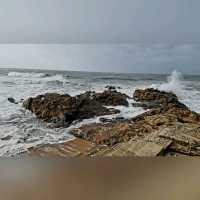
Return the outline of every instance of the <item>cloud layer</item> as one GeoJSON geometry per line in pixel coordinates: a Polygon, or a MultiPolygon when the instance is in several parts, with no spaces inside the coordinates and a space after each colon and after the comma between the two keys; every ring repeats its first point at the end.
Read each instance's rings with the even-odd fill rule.
{"type": "Polygon", "coordinates": [[[200,12],[199,14],[200,1],[194,0],[166,0],[168,1],[156,0],[151,1],[145,0],[86,0],[27,0],[0,0],[0,43],[131,43],[139,42],[146,43],[195,43],[200,42],[200,29],[199,24],[200,12]]]}

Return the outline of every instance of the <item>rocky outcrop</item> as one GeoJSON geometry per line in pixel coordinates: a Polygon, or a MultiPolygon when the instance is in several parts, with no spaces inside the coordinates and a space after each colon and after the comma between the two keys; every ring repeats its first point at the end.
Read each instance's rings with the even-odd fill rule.
{"type": "MultiPolygon", "coordinates": [[[[189,108],[179,101],[177,96],[170,92],[161,91],[150,88],[151,89],[140,90],[136,90],[133,96],[138,106],[146,107],[148,109],[146,112],[131,119],[126,119],[120,118],[112,119],[100,118],[101,123],[96,123],[80,126],[82,127],[71,130],[71,133],[76,137],[88,142],[94,147],[88,151],[83,153],[84,155],[97,156],[158,156],[162,155],[167,156],[185,155],[200,156],[200,115],[197,113],[190,110],[189,108]]],[[[51,94],[41,95],[35,98],[31,98],[24,102],[24,106],[41,118],[47,120],[59,117],[64,118],[65,121],[70,122],[74,120],[90,117],[97,115],[97,116],[109,113],[110,114],[117,112],[116,110],[109,110],[102,105],[118,105],[126,99],[126,95],[119,93],[114,90],[108,90],[102,93],[87,92],[83,94],[73,97],[66,95],[51,94]],[[111,95],[113,98],[109,99],[111,95]]],[[[43,151],[43,147],[39,150],[43,151]]]]}
{"type": "Polygon", "coordinates": [[[113,114],[117,113],[120,111],[113,109],[109,109],[103,106],[101,102],[94,98],[93,94],[89,92],[86,92],[86,93],[73,97],[67,94],[63,95],[58,94],[54,93],[49,93],[32,98],[32,97],[28,99],[23,102],[23,106],[27,109],[34,113],[37,117],[44,120],[45,121],[49,122],[58,123],[62,122],[68,124],[72,123],[73,121],[78,120],[90,118],[97,116],[113,114]]]}
{"type": "Polygon", "coordinates": [[[177,120],[184,123],[189,122],[193,122],[193,121],[197,122],[200,121],[200,115],[192,111],[185,105],[179,101],[177,96],[171,92],[165,92],[150,88],[151,89],[140,90],[136,90],[133,96],[134,100],[136,101],[143,102],[147,102],[146,104],[142,103],[141,106],[145,105],[146,107],[151,109],[150,111],[145,114],[150,116],[155,115],[162,115],[167,117],[168,116],[174,115],[177,120]],[[150,105],[149,107],[147,106],[150,105]]]}
{"type": "Polygon", "coordinates": [[[157,108],[159,104],[160,107],[170,108],[171,107],[178,107],[186,109],[187,107],[183,104],[180,102],[179,102],[178,98],[174,93],[170,92],[160,91],[156,89],[150,88],[142,90],[140,89],[139,89],[135,91],[133,97],[135,101],[140,102],[146,102],[146,105],[150,104],[151,108],[155,106],[153,106],[152,105],[154,104],[157,108]]]}
{"type": "Polygon", "coordinates": [[[128,106],[128,103],[127,98],[130,98],[126,95],[121,93],[116,91],[116,90],[109,89],[101,93],[95,93],[93,94],[93,98],[100,103],[106,106],[128,106]]]}
{"type": "MultiPolygon", "coordinates": [[[[127,120],[120,121],[116,121],[105,124],[95,124],[85,125],[79,128],[72,131],[72,134],[78,137],[85,139],[98,145],[104,144],[108,146],[113,147],[120,143],[126,143],[130,141],[142,141],[140,145],[144,143],[143,139],[147,137],[150,134],[154,133],[158,133],[163,130],[170,127],[170,130],[176,129],[180,126],[182,127],[181,131],[187,132],[189,126],[190,127],[190,132],[199,132],[200,136],[200,115],[192,111],[186,106],[180,102],[175,94],[171,93],[164,92],[152,89],[147,89],[145,90],[136,90],[134,96],[134,100],[144,102],[142,101],[153,103],[151,102],[156,102],[156,107],[151,109],[144,113],[134,118],[127,120]],[[193,131],[191,127],[196,127],[193,131]]],[[[176,146],[180,147],[180,142],[177,146],[174,141],[168,137],[166,143],[171,145],[166,147],[175,151],[176,146]]],[[[163,133],[162,136],[157,134],[155,138],[159,141],[160,136],[163,140],[163,133]]],[[[131,143],[135,145],[135,142],[131,143]]],[[[189,145],[187,142],[185,144],[189,145]]],[[[171,134],[173,135],[173,131],[171,134]]],[[[185,148],[188,149],[189,147],[185,148]]]]}
{"type": "Polygon", "coordinates": [[[111,85],[107,85],[105,88],[109,90],[111,90],[122,89],[120,86],[116,87],[111,85]]]}
{"type": "Polygon", "coordinates": [[[133,97],[136,101],[143,102],[159,102],[160,104],[164,104],[174,102],[178,102],[178,97],[174,94],[170,92],[160,91],[156,89],[150,88],[146,89],[143,89],[145,90],[139,89],[135,90],[133,97]]]}
{"type": "Polygon", "coordinates": [[[9,97],[8,100],[10,103],[17,104],[17,103],[15,99],[11,97],[9,97]]]}

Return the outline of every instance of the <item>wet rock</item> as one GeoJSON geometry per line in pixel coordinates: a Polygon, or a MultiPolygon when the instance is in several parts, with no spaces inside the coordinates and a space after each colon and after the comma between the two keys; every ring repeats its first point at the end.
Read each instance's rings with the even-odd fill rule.
{"type": "Polygon", "coordinates": [[[13,137],[10,135],[6,135],[8,136],[5,136],[1,138],[0,138],[2,141],[6,141],[11,139],[13,137]]]}
{"type": "Polygon", "coordinates": [[[100,122],[105,123],[118,122],[123,121],[126,119],[122,117],[111,118],[113,119],[103,118],[103,117],[99,119],[100,122]]]}
{"type": "Polygon", "coordinates": [[[113,119],[118,122],[123,122],[121,121],[127,120],[123,117],[117,117],[113,119]]]}
{"type": "Polygon", "coordinates": [[[105,88],[109,90],[110,90],[123,89],[119,86],[115,87],[117,86],[107,85],[105,88]]]}
{"type": "Polygon", "coordinates": [[[189,108],[178,100],[178,98],[174,93],[170,92],[160,91],[156,89],[150,88],[142,90],[140,89],[135,91],[133,97],[135,101],[145,103],[147,106],[148,108],[148,104],[154,108],[155,108],[154,105],[156,105],[156,107],[160,107],[161,111],[165,112],[171,109],[176,109],[189,110],[189,108]]]}
{"type": "Polygon", "coordinates": [[[161,106],[160,103],[154,102],[145,102],[141,103],[132,103],[132,106],[135,107],[141,107],[145,109],[159,108],[161,106]]]}
{"type": "Polygon", "coordinates": [[[11,97],[9,97],[8,100],[10,103],[17,104],[17,103],[15,99],[11,97]]]}
{"type": "Polygon", "coordinates": [[[99,121],[103,123],[109,123],[113,121],[113,119],[104,118],[100,118],[99,121]]]}
{"type": "Polygon", "coordinates": [[[115,86],[107,85],[105,88],[109,90],[116,90],[116,87],[115,86]]]}
{"type": "Polygon", "coordinates": [[[128,103],[127,98],[130,98],[126,95],[121,93],[116,91],[117,90],[107,90],[101,93],[97,93],[93,94],[93,98],[100,103],[106,106],[128,106],[128,103]]]}
{"type": "Polygon", "coordinates": [[[171,102],[178,101],[178,99],[176,95],[170,92],[160,91],[156,89],[150,88],[146,89],[143,89],[145,90],[139,89],[135,90],[133,97],[136,101],[145,102],[143,101],[147,102],[151,102],[154,101],[162,103],[166,103],[167,101],[167,103],[171,102]]]}
{"type": "Polygon", "coordinates": [[[118,113],[120,111],[113,109],[109,109],[105,107],[99,102],[92,97],[91,92],[86,92],[86,93],[73,97],[67,94],[62,95],[60,94],[53,93],[49,93],[42,95],[40,95],[34,98],[30,98],[24,101],[23,104],[24,107],[32,112],[39,118],[44,120],[45,121],[53,123],[61,124],[66,122],[69,124],[76,120],[83,119],[91,118],[95,116],[114,114],[118,113]]]}

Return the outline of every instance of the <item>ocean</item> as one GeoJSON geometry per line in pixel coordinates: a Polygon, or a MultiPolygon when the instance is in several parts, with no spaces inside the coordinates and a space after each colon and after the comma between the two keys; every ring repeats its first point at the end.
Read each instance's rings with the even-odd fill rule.
{"type": "MultiPolygon", "coordinates": [[[[13,104],[8,101],[9,96],[13,98],[17,101],[49,92],[63,93],[67,93],[73,96],[90,90],[95,91],[103,91],[107,85],[116,86],[120,92],[125,93],[131,97],[132,97],[135,89],[140,88],[146,88],[150,87],[157,88],[161,90],[170,91],[176,93],[180,100],[192,110],[200,113],[200,76],[184,75],[174,70],[171,75],[147,74],[124,74],[83,72],[61,71],[35,70],[13,69],[0,69],[0,151],[0,156],[14,156],[27,150],[27,148],[39,145],[46,144],[61,143],[65,141],[73,139],[73,137],[68,133],[70,129],[86,124],[94,122],[99,122],[99,118],[88,119],[81,122],[72,124],[72,126],[66,129],[62,128],[53,129],[49,128],[47,124],[39,120],[30,112],[25,110],[22,106],[22,104],[13,104]]],[[[130,105],[133,101],[131,98],[129,107],[118,106],[117,108],[122,112],[116,115],[125,118],[130,118],[142,113],[145,112],[142,108],[135,108],[130,105]]],[[[116,116],[104,116],[108,118],[117,117],[116,116]]]]}

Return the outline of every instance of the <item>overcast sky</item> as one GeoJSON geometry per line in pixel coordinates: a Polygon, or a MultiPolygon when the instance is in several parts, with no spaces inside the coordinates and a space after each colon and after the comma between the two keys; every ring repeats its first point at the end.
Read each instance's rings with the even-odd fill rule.
{"type": "Polygon", "coordinates": [[[18,66],[29,67],[35,66],[43,68],[55,68],[71,70],[87,70],[100,71],[108,71],[108,66],[110,71],[120,71],[123,66],[123,71],[132,72],[144,70],[162,72],[171,70],[171,68],[176,68],[193,73],[200,73],[200,55],[198,46],[200,43],[200,28],[199,24],[200,14],[199,10],[200,6],[200,1],[196,0],[122,0],[16,0],[0,0],[0,43],[55,43],[59,44],[78,43],[119,43],[134,44],[133,47],[111,47],[107,45],[96,50],[96,47],[79,47],[81,46],[71,47],[55,47],[42,45],[23,47],[8,45],[4,46],[0,45],[0,66],[18,66]]]}
{"type": "Polygon", "coordinates": [[[200,15],[199,11],[200,5],[200,1],[196,0],[134,0],[0,0],[0,42],[7,43],[61,43],[65,42],[69,43],[108,42],[120,43],[129,42],[146,42],[150,43],[154,42],[165,43],[192,43],[200,42],[200,28],[199,23],[200,15]]]}

